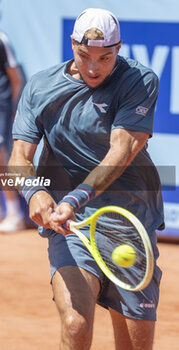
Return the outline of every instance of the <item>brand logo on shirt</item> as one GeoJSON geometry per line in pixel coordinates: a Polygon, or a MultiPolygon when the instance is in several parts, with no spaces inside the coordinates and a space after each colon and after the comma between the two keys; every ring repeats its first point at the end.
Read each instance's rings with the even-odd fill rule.
{"type": "Polygon", "coordinates": [[[101,113],[106,113],[106,111],[104,107],[105,107],[109,106],[105,103],[99,104],[101,103],[92,103],[97,107],[98,107],[101,113]]]}
{"type": "Polygon", "coordinates": [[[147,113],[149,109],[145,107],[141,106],[138,106],[136,109],[136,114],[137,114],[141,115],[146,116],[147,113]]]}

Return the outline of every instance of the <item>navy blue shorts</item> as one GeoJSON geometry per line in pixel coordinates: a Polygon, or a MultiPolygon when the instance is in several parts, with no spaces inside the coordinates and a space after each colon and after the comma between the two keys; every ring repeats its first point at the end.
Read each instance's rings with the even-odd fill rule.
{"type": "MultiPolygon", "coordinates": [[[[91,255],[79,238],[74,234],[70,234],[65,237],[52,231],[48,237],[49,241],[49,246],[48,250],[51,269],[51,278],[57,269],[64,266],[78,266],[90,272],[100,280],[101,284],[101,290],[97,303],[106,308],[110,307],[128,317],[137,319],[148,320],[156,320],[156,313],[159,297],[159,286],[162,273],[159,267],[155,264],[154,274],[153,278],[149,285],[143,290],[135,292],[127,291],[115,285],[107,279],[96,263],[91,255]]],[[[157,257],[158,255],[158,250],[155,246],[154,252],[157,257]]],[[[156,236],[155,231],[154,234],[156,236]]]]}

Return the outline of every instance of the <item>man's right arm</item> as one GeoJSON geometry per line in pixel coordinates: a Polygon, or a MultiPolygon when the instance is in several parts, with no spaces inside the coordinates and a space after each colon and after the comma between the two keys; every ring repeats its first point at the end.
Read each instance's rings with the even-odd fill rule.
{"type": "MultiPolygon", "coordinates": [[[[12,153],[8,164],[10,175],[14,174],[14,179],[17,173],[22,177],[28,178],[30,176],[36,176],[36,172],[33,164],[33,160],[34,156],[37,146],[36,144],[21,140],[15,140],[13,146],[12,153]]],[[[51,196],[47,192],[43,190],[38,190],[40,191],[35,192],[30,199],[29,204],[29,215],[32,220],[39,225],[41,225],[47,228],[53,228],[50,223],[51,221],[51,213],[53,212],[57,205],[51,196]]],[[[20,186],[16,188],[20,193],[20,186]]]]}

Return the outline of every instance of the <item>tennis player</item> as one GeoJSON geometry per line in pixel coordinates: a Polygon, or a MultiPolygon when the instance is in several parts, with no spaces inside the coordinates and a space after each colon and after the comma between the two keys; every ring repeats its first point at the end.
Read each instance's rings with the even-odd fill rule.
{"type": "Polygon", "coordinates": [[[68,61],[34,75],[27,84],[20,101],[13,128],[14,145],[9,166],[23,166],[25,175],[32,184],[21,184],[20,191],[29,205],[30,216],[39,226],[39,233],[49,240],[49,253],[54,297],[61,319],[61,349],[86,350],[91,348],[95,305],[98,303],[109,310],[114,331],[116,349],[131,350],[152,350],[161,272],[156,263],[158,253],[155,230],[163,226],[163,207],[158,173],[147,151],[147,141],[152,135],[153,121],[158,91],[158,79],[152,70],[131,59],[117,55],[121,46],[120,27],[116,16],[108,11],[96,8],[83,11],[76,20],[71,38],[74,58],[68,61]],[[90,254],[76,235],[67,233],[61,225],[69,218],[81,220],[89,216],[98,208],[109,204],[122,206],[136,215],[143,223],[151,240],[155,257],[155,266],[153,279],[147,288],[138,292],[128,292],[116,286],[106,278],[98,267],[90,254]],[[43,138],[43,148],[36,171],[33,165],[33,159],[37,146],[43,138]],[[39,177],[51,180],[50,187],[41,184],[34,186],[33,181],[39,177]]]}

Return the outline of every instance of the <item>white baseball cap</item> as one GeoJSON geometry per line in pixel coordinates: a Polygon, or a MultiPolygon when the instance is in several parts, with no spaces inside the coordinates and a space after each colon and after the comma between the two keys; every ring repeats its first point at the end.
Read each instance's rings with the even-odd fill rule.
{"type": "Polygon", "coordinates": [[[76,19],[72,35],[72,38],[79,43],[83,43],[88,46],[96,46],[103,47],[117,45],[120,41],[120,26],[118,21],[115,15],[107,10],[96,8],[88,8],[81,13],[76,19]],[[104,39],[91,40],[86,38],[84,40],[84,35],[86,31],[93,28],[97,28],[102,32],[104,39]]]}

